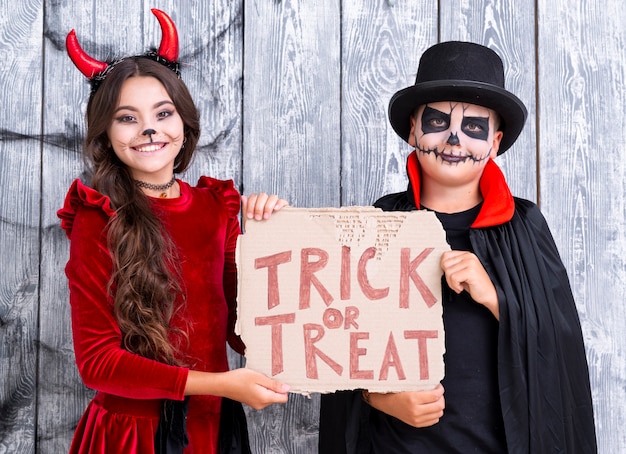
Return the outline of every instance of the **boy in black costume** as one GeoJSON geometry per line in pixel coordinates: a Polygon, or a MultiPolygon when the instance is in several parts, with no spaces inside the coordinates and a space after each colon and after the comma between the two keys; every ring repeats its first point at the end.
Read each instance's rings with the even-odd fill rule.
{"type": "Polygon", "coordinates": [[[393,129],[415,149],[406,162],[409,181],[407,191],[382,197],[374,205],[388,211],[433,210],[442,223],[452,250],[442,256],[444,325],[446,332],[445,379],[432,391],[385,394],[351,391],[322,395],[319,453],[449,453],[453,452],[534,453],[593,453],[597,451],[587,363],[577,311],[565,269],[544,218],[535,203],[513,197],[493,158],[509,149],[523,129],[527,109],[516,96],[504,89],[503,63],[497,54],[484,46],[463,42],[444,42],[431,47],[422,55],[415,84],[396,93],[389,103],[389,117],[393,129]]]}

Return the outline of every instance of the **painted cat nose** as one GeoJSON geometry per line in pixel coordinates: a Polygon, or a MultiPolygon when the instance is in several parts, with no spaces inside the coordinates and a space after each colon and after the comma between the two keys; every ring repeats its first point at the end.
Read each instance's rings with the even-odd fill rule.
{"type": "Polygon", "coordinates": [[[151,135],[156,134],[156,131],[153,129],[147,129],[142,132],[142,135],[151,135]]]}

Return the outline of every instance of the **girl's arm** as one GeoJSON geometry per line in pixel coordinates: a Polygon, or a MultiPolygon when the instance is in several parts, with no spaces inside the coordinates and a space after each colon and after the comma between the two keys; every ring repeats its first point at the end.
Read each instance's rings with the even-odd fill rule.
{"type": "Polygon", "coordinates": [[[214,395],[229,398],[244,403],[253,408],[258,410],[275,403],[287,403],[289,386],[281,383],[253,370],[242,368],[220,373],[213,373],[190,370],[185,387],[185,395],[214,395]]]}

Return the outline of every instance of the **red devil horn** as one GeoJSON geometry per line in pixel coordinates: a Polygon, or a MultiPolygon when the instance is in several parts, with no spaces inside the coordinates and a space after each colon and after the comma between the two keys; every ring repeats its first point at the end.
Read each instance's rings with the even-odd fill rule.
{"type": "Polygon", "coordinates": [[[91,57],[80,47],[74,30],[71,30],[66,37],[66,48],[70,58],[78,69],[89,79],[91,79],[95,76],[101,73],[108,67],[108,63],[99,61],[91,57]]]}
{"type": "Polygon", "coordinates": [[[168,15],[162,11],[155,8],[151,9],[151,10],[158,20],[162,30],[162,38],[161,43],[157,52],[158,55],[171,62],[177,62],[179,54],[178,34],[174,23],[168,15]]]}

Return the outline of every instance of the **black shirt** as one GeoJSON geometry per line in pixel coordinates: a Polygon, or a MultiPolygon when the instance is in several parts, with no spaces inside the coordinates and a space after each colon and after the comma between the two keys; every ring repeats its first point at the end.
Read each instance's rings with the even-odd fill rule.
{"type": "MultiPolygon", "coordinates": [[[[443,278],[442,282],[443,298],[443,318],[446,335],[445,376],[442,382],[445,390],[444,397],[447,404],[440,422],[428,428],[414,428],[389,415],[372,409],[370,417],[370,433],[374,452],[385,453],[506,453],[506,445],[498,392],[497,367],[498,322],[488,309],[472,300],[467,291],[460,294],[451,291],[443,278]]],[[[472,251],[469,235],[469,229],[480,210],[481,204],[462,213],[448,214],[436,213],[446,232],[447,240],[453,250],[472,251]]]]}

